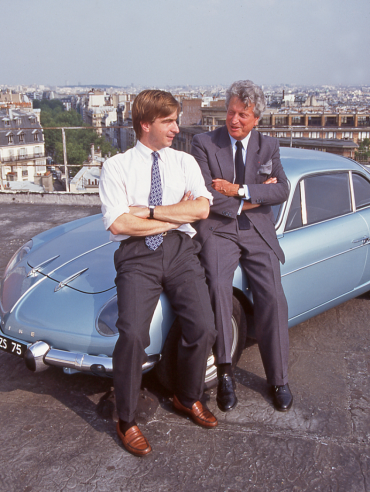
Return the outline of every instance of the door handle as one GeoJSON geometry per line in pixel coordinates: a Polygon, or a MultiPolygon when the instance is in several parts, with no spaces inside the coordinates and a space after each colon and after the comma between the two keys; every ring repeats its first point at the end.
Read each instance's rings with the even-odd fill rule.
{"type": "Polygon", "coordinates": [[[365,236],[363,237],[358,239],[352,240],[352,244],[353,242],[354,244],[362,242],[363,245],[365,245],[370,243],[370,239],[369,236],[365,236]]]}

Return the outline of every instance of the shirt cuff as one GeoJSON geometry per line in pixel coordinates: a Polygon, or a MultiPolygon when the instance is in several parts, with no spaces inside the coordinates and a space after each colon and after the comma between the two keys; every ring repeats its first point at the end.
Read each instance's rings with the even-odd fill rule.
{"type": "Polygon", "coordinates": [[[245,195],[241,200],[240,206],[238,211],[237,214],[238,215],[240,215],[242,211],[243,204],[245,200],[249,200],[250,199],[250,195],[248,185],[243,185],[245,195]]]}
{"type": "Polygon", "coordinates": [[[208,199],[209,201],[210,206],[213,205],[213,196],[206,188],[205,190],[198,192],[199,191],[194,192],[194,197],[195,199],[199,197],[204,197],[208,199]]]}
{"type": "Polygon", "coordinates": [[[110,227],[118,217],[125,213],[129,213],[129,207],[125,205],[122,205],[117,207],[106,209],[103,204],[102,207],[103,218],[104,226],[107,231],[110,227]]]}
{"type": "Polygon", "coordinates": [[[251,197],[249,190],[248,185],[246,185],[244,184],[243,186],[245,194],[244,198],[245,200],[249,200],[251,197]]]}

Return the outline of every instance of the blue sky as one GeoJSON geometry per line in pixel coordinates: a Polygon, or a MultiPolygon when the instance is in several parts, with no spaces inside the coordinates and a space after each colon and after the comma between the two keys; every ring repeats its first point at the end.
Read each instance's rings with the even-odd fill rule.
{"type": "Polygon", "coordinates": [[[10,1],[0,0],[1,25],[0,34],[0,84],[43,84],[47,85],[102,84],[123,86],[129,84],[164,87],[180,84],[228,84],[235,80],[249,78],[259,84],[302,84],[306,85],[331,84],[357,85],[370,84],[370,0],[224,0],[62,0],[14,0],[10,1]]]}

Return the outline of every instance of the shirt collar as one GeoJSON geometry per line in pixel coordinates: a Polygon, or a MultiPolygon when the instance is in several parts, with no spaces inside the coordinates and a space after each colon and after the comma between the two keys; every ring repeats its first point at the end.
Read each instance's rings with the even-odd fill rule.
{"type": "MultiPolygon", "coordinates": [[[[152,155],[154,151],[143,144],[142,144],[140,140],[137,140],[136,147],[137,150],[141,153],[143,157],[147,159],[152,158],[152,155]]],[[[164,158],[166,149],[165,147],[156,152],[159,154],[161,160],[164,161],[164,158]]]]}
{"type": "MultiPolygon", "coordinates": [[[[243,149],[247,149],[248,144],[251,134],[251,132],[249,132],[247,136],[242,140],[241,140],[243,147],[243,149]]],[[[235,139],[229,134],[230,139],[233,149],[235,148],[235,143],[238,141],[235,139]]]]}

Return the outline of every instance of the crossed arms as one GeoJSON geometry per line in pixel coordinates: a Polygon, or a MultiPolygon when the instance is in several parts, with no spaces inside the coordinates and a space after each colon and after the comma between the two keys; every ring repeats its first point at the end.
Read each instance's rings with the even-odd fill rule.
{"type": "Polygon", "coordinates": [[[194,198],[189,190],[178,203],[171,205],[156,206],[154,212],[154,219],[149,219],[149,207],[129,207],[129,213],[125,213],[119,216],[112,224],[109,228],[110,232],[115,235],[144,236],[158,234],[172,229],[176,229],[182,224],[194,222],[198,220],[207,218],[209,214],[209,200],[204,197],[194,198]]]}
{"type": "MultiPolygon", "coordinates": [[[[225,196],[232,197],[238,197],[238,193],[239,185],[231,183],[223,179],[216,178],[212,180],[212,188],[225,196]]],[[[244,201],[242,208],[243,211],[248,210],[259,207],[261,205],[257,203],[253,204],[249,201],[245,200],[244,201]]],[[[272,177],[264,181],[263,184],[276,184],[278,178],[272,177]]]]}
{"type": "MultiPolygon", "coordinates": [[[[215,152],[220,149],[209,136],[207,139],[207,134],[193,136],[191,154],[195,157],[201,169],[207,189],[213,194],[213,204],[210,211],[214,214],[223,215],[225,211],[229,212],[231,217],[236,218],[240,205],[240,198],[237,192],[239,185],[230,182],[224,179],[220,179],[220,167],[224,162],[219,162],[215,152]]],[[[281,203],[287,199],[289,191],[289,186],[280,161],[279,148],[277,140],[268,153],[265,160],[272,159],[272,171],[270,177],[260,184],[252,179],[252,183],[247,183],[251,198],[247,201],[243,199],[243,206],[242,210],[247,211],[251,209],[266,205],[273,205],[281,203]],[[265,184],[271,185],[273,186],[264,186],[265,184]]],[[[223,157],[232,163],[232,155],[230,149],[230,155],[224,152],[223,157]]]]}

